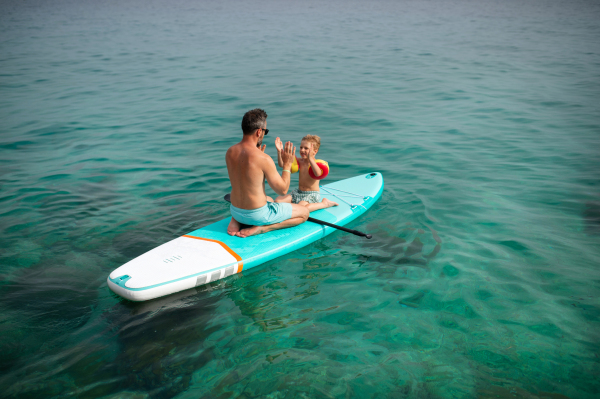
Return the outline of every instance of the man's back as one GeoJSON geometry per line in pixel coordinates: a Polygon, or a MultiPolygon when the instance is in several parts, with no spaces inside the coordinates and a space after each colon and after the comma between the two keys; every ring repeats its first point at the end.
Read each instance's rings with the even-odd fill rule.
{"type": "Polygon", "coordinates": [[[265,180],[264,167],[268,156],[254,146],[241,142],[229,148],[226,154],[226,160],[228,172],[232,187],[231,197],[232,205],[238,208],[245,209],[256,209],[266,205],[266,197],[264,189],[264,178],[265,180]]]}

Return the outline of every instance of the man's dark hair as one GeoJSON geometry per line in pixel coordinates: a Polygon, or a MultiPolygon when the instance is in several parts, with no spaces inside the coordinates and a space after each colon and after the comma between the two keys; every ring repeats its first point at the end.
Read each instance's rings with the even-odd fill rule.
{"type": "Polygon", "coordinates": [[[267,118],[267,113],[263,110],[257,108],[246,112],[243,118],[241,126],[244,134],[249,134],[253,133],[256,129],[263,128],[267,118]]]}

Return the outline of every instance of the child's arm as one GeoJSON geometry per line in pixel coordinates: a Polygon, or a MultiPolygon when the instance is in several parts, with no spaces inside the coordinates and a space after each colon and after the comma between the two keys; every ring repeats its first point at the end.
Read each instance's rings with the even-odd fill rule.
{"type": "Polygon", "coordinates": [[[283,149],[283,145],[279,137],[277,137],[275,141],[275,146],[277,150],[278,159],[278,163],[279,167],[283,167],[284,166],[283,164],[282,155],[281,154],[283,149]]]}
{"type": "Polygon", "coordinates": [[[315,159],[316,151],[315,151],[312,143],[310,143],[311,146],[309,154],[309,160],[312,170],[317,177],[321,176],[323,172],[317,164],[315,159]]]}

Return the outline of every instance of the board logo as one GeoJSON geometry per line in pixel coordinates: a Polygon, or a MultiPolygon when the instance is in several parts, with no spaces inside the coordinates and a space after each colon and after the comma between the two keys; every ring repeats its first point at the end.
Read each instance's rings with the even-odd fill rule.
{"type": "Polygon", "coordinates": [[[180,256],[178,255],[176,256],[172,256],[169,258],[163,260],[164,263],[174,263],[176,261],[184,259],[180,256]]]}

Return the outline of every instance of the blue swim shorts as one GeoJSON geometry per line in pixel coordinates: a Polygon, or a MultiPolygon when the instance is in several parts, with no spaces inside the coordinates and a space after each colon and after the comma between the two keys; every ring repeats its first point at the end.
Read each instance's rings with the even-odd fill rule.
{"type": "Polygon", "coordinates": [[[259,226],[275,224],[290,219],[292,216],[292,207],[290,203],[280,203],[268,202],[265,206],[255,209],[248,210],[235,207],[231,204],[230,211],[233,218],[240,223],[255,226],[259,226]]]}

